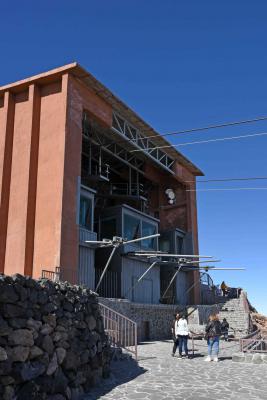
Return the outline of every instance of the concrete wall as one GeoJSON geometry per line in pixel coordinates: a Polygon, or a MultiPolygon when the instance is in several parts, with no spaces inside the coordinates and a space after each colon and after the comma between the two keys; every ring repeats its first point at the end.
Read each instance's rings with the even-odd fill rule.
{"type": "Polygon", "coordinates": [[[43,269],[53,271],[58,265],[69,271],[70,282],[76,276],[79,259],[79,227],[77,223],[77,190],[80,173],[83,109],[87,110],[105,125],[111,126],[112,110],[108,104],[67,73],[61,73],[60,69],[52,74],[45,74],[34,82],[30,79],[10,86],[0,96],[0,255],[0,271],[9,274],[17,272],[39,278],[43,269]]]}
{"type": "Polygon", "coordinates": [[[0,245],[1,250],[0,263],[0,271],[10,274],[15,272],[40,277],[42,269],[55,266],[60,264],[61,225],[65,143],[65,130],[67,87],[67,76],[42,87],[32,83],[15,93],[6,91],[4,104],[0,116],[1,135],[0,158],[2,167],[1,172],[1,212],[0,245]]]}

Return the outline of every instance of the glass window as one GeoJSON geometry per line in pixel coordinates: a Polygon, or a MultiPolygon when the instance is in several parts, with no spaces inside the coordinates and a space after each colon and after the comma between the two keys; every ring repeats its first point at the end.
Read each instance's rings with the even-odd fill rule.
{"type": "Polygon", "coordinates": [[[101,223],[101,239],[105,238],[110,239],[117,235],[116,225],[116,219],[114,218],[109,218],[111,219],[102,220],[101,223]]]}
{"type": "MultiPolygon", "coordinates": [[[[148,236],[156,234],[156,226],[147,222],[143,221],[142,224],[142,237],[148,236]]],[[[142,246],[143,248],[147,248],[156,249],[156,238],[151,238],[142,241],[142,246]]]]}
{"type": "Polygon", "coordinates": [[[170,247],[170,240],[166,239],[160,239],[159,241],[160,247],[160,251],[166,252],[170,252],[171,248],[170,247]]]}
{"type": "Polygon", "coordinates": [[[89,198],[84,196],[81,196],[80,199],[80,205],[79,224],[82,226],[88,229],[88,230],[92,230],[92,199],[89,198]]]}
{"type": "Polygon", "coordinates": [[[183,238],[179,237],[181,236],[176,236],[176,253],[178,254],[182,254],[183,246],[183,238]]]}
{"type": "Polygon", "coordinates": [[[140,219],[137,218],[127,214],[124,214],[124,224],[123,235],[124,239],[131,240],[136,239],[140,237],[140,219]]]}

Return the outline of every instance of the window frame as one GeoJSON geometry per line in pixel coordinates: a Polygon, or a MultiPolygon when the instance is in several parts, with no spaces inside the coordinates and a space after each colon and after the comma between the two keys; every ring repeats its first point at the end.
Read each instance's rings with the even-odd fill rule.
{"type": "MultiPolygon", "coordinates": [[[[124,207],[122,207],[122,235],[124,238],[125,224],[125,215],[128,215],[137,219],[140,221],[139,230],[140,237],[142,237],[143,227],[143,222],[147,223],[155,227],[155,234],[159,233],[158,232],[158,223],[155,221],[151,219],[146,217],[139,213],[131,210],[124,207]]],[[[142,245],[142,241],[134,242],[129,245],[134,246],[138,248],[142,248],[145,250],[152,250],[157,251],[158,247],[158,238],[155,238],[155,248],[151,247],[146,247],[142,245]]],[[[132,240],[128,238],[127,238],[127,240],[132,240]]]]}
{"type": "Polygon", "coordinates": [[[94,191],[89,190],[82,187],[80,188],[79,197],[79,203],[77,219],[78,217],[78,223],[81,228],[91,232],[93,232],[94,226],[94,191]],[[81,224],[80,221],[81,201],[82,198],[86,198],[86,199],[90,200],[91,204],[91,208],[90,213],[91,224],[90,228],[81,224]]]}

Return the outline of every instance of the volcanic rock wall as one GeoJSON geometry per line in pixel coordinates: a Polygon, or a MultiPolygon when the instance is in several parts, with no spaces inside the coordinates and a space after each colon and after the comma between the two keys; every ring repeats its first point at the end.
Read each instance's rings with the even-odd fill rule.
{"type": "Polygon", "coordinates": [[[5,400],[13,400],[46,399],[51,400],[76,399],[81,394],[87,391],[102,377],[108,376],[109,370],[110,352],[95,294],[89,290],[78,286],[72,286],[67,283],[56,283],[46,280],[37,281],[17,274],[11,277],[0,275],[0,399],[5,400]]]}

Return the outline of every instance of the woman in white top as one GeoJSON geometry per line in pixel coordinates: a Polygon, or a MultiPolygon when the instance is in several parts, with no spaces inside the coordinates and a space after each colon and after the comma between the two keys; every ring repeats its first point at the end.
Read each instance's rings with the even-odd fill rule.
{"type": "Polygon", "coordinates": [[[188,359],[188,349],[187,345],[189,334],[188,324],[184,314],[182,316],[179,320],[175,325],[175,335],[178,336],[179,340],[179,358],[181,358],[183,349],[184,348],[185,355],[188,359]]]}

